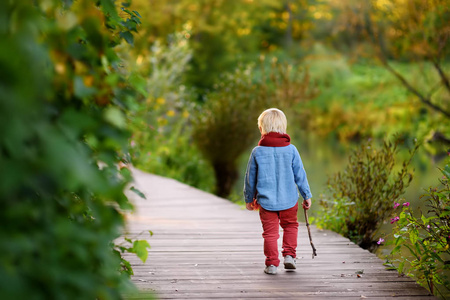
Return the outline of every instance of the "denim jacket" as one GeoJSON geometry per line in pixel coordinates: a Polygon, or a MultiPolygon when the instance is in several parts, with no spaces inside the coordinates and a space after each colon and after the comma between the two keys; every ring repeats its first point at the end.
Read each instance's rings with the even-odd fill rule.
{"type": "Polygon", "coordinates": [[[254,148],[250,156],[245,177],[244,192],[245,202],[249,203],[253,201],[255,194],[259,204],[265,209],[271,211],[277,211],[289,209],[297,203],[299,196],[299,191],[304,200],[311,198],[312,196],[302,161],[297,149],[293,144],[283,147],[274,147],[258,146],[254,148]]]}

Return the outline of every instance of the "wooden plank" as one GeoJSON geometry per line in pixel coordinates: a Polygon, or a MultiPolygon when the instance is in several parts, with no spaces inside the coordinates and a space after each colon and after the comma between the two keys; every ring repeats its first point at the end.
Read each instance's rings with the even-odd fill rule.
{"type": "MultiPolygon", "coordinates": [[[[381,261],[373,254],[360,248],[342,236],[329,231],[321,231],[312,226],[312,235],[319,255],[313,260],[304,222],[300,223],[298,240],[297,269],[293,272],[287,272],[280,266],[277,276],[271,276],[263,273],[264,263],[262,231],[258,213],[247,211],[228,201],[198,190],[173,180],[145,173],[138,170],[132,170],[135,178],[135,186],[147,195],[147,200],[143,200],[134,195],[130,194],[136,206],[136,212],[127,216],[128,224],[123,236],[148,240],[152,248],[145,264],[131,254],[124,255],[132,265],[134,272],[132,280],[141,291],[154,291],[159,299],[316,299],[354,299],[359,298],[388,299],[395,297],[402,299],[436,299],[408,277],[401,277],[395,272],[386,270],[381,261]],[[148,230],[154,232],[153,236],[149,237],[148,230]],[[358,276],[357,272],[364,272],[358,276]]],[[[128,299],[147,299],[149,295],[139,294],[129,295],[128,299]]],[[[281,238],[279,244],[281,250],[281,238]]]]}

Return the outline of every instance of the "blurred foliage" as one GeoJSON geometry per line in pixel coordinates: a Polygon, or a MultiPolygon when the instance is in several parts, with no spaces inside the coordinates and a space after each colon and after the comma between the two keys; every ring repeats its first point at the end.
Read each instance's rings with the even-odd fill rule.
{"type": "Polygon", "coordinates": [[[123,41],[133,44],[133,34],[140,21],[137,12],[128,11],[126,1],[119,14],[113,0],[47,1],[8,0],[0,2],[0,117],[1,121],[0,162],[2,177],[0,188],[0,290],[3,299],[121,299],[121,293],[131,286],[128,278],[132,271],[128,262],[121,257],[121,251],[132,252],[145,259],[148,244],[144,241],[135,241],[133,245],[121,248],[114,245],[114,240],[120,236],[124,223],[123,212],[132,208],[124,192],[131,182],[131,173],[126,169],[119,170],[118,163],[125,155],[130,134],[126,128],[125,110],[130,108],[138,95],[135,86],[129,81],[116,52],[117,46],[125,47],[123,41]]]}
{"type": "MultiPolygon", "coordinates": [[[[332,26],[332,38],[327,41],[341,51],[349,52],[355,57],[362,57],[379,62],[388,71],[413,95],[427,107],[434,111],[444,115],[447,119],[450,118],[450,80],[447,65],[450,53],[448,45],[450,26],[448,21],[450,17],[450,7],[447,0],[428,1],[416,0],[384,0],[362,1],[346,0],[342,1],[327,1],[327,5],[323,6],[324,14],[329,16],[328,20],[321,22],[319,28],[326,34],[332,26]],[[392,64],[394,60],[411,63],[422,63],[431,65],[438,78],[427,88],[417,86],[407,78],[408,73],[402,72],[392,64]]],[[[418,73],[418,78],[427,81],[427,73],[423,74],[418,73]]]]}
{"type": "Polygon", "coordinates": [[[212,88],[220,79],[221,74],[225,72],[232,72],[238,63],[247,63],[253,60],[253,54],[262,51],[273,50],[292,45],[294,41],[300,39],[311,26],[306,10],[307,0],[286,0],[282,1],[272,0],[239,0],[235,1],[215,0],[203,0],[153,1],[149,2],[136,0],[133,6],[148,17],[143,22],[143,27],[140,31],[142,36],[140,47],[146,48],[158,40],[164,39],[174,32],[180,32],[185,31],[185,35],[189,40],[194,53],[189,65],[189,69],[186,75],[187,82],[205,91],[212,88]]]}
{"type": "MultiPolygon", "coordinates": [[[[447,150],[448,145],[437,143],[436,137],[439,132],[444,136],[450,136],[450,128],[445,116],[436,112],[424,110],[414,95],[408,93],[395,77],[386,72],[382,66],[359,62],[351,64],[345,56],[317,44],[314,50],[315,54],[307,57],[307,63],[312,81],[316,83],[316,88],[320,91],[314,100],[304,105],[298,111],[304,123],[304,129],[324,138],[328,136],[335,136],[340,142],[359,141],[365,138],[372,137],[379,139],[396,133],[420,140],[429,153],[436,155],[447,150]]],[[[417,64],[395,63],[394,66],[403,73],[408,74],[407,78],[417,87],[425,89],[431,87],[439,78],[431,64],[417,64]]],[[[445,97],[445,91],[441,91],[436,94],[445,97]]]]}
{"type": "MultiPolygon", "coordinates": [[[[214,184],[214,177],[211,169],[193,144],[191,120],[194,92],[184,84],[183,77],[188,62],[193,53],[183,32],[172,35],[167,43],[157,42],[149,49],[146,55],[141,54],[136,58],[136,62],[130,67],[144,78],[143,87],[148,93],[148,97],[137,103],[135,110],[129,112],[128,118],[130,128],[133,133],[130,142],[130,153],[133,164],[137,167],[153,173],[177,179],[190,185],[209,191],[214,184]]],[[[128,61],[133,60],[130,56],[128,61]]]]}
{"type": "Polygon", "coordinates": [[[320,204],[323,209],[319,213],[318,226],[340,233],[362,247],[373,251],[377,246],[375,239],[378,230],[386,219],[391,215],[394,202],[400,202],[401,197],[411,181],[413,175],[409,169],[412,158],[417,147],[411,151],[409,160],[404,161],[398,171],[396,157],[401,139],[396,138],[394,142],[384,142],[383,146],[378,149],[369,142],[364,144],[350,155],[348,164],[344,171],[338,172],[328,179],[328,189],[325,195],[321,195],[320,204]]]}
{"type": "Polygon", "coordinates": [[[441,171],[443,176],[439,180],[441,184],[437,187],[430,187],[427,191],[421,198],[425,212],[421,211],[419,215],[408,205],[403,205],[398,216],[398,220],[392,232],[393,239],[391,243],[394,247],[391,251],[391,262],[396,264],[396,268],[400,274],[405,273],[426,288],[433,294],[447,300],[450,296],[450,168],[447,164],[441,171]],[[402,254],[402,249],[407,249],[409,255],[402,254]]]}

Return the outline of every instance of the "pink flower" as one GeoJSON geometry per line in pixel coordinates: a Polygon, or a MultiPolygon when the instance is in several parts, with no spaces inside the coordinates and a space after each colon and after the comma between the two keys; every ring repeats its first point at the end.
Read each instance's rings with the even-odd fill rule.
{"type": "Polygon", "coordinates": [[[386,241],[382,238],[378,238],[380,239],[377,241],[378,246],[379,245],[384,242],[386,241]]]}
{"type": "Polygon", "coordinates": [[[400,203],[394,202],[394,209],[400,206],[400,203]]]}
{"type": "Polygon", "coordinates": [[[391,222],[390,223],[392,224],[398,221],[399,219],[399,217],[397,216],[393,218],[391,218],[391,222]]]}
{"type": "Polygon", "coordinates": [[[135,147],[136,144],[134,140],[132,140],[130,144],[132,146],[130,147],[135,147]]]}
{"type": "Polygon", "coordinates": [[[403,202],[403,206],[407,207],[411,204],[409,202],[405,202],[404,204],[403,202]]]}
{"type": "Polygon", "coordinates": [[[432,227],[429,225],[427,225],[427,229],[430,229],[432,227]]]}

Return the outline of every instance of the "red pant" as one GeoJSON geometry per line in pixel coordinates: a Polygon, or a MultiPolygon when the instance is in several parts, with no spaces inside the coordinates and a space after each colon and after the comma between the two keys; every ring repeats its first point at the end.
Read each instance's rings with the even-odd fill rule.
{"type": "Polygon", "coordinates": [[[280,224],[284,231],[283,235],[282,252],[283,257],[289,255],[295,258],[296,256],[298,228],[297,214],[298,210],[298,202],[295,206],[289,209],[281,211],[270,211],[266,210],[261,207],[259,211],[263,229],[264,247],[264,253],[266,257],[266,261],[265,262],[266,266],[272,265],[279,266],[279,262],[280,264],[278,249],[279,228],[280,224]]]}

